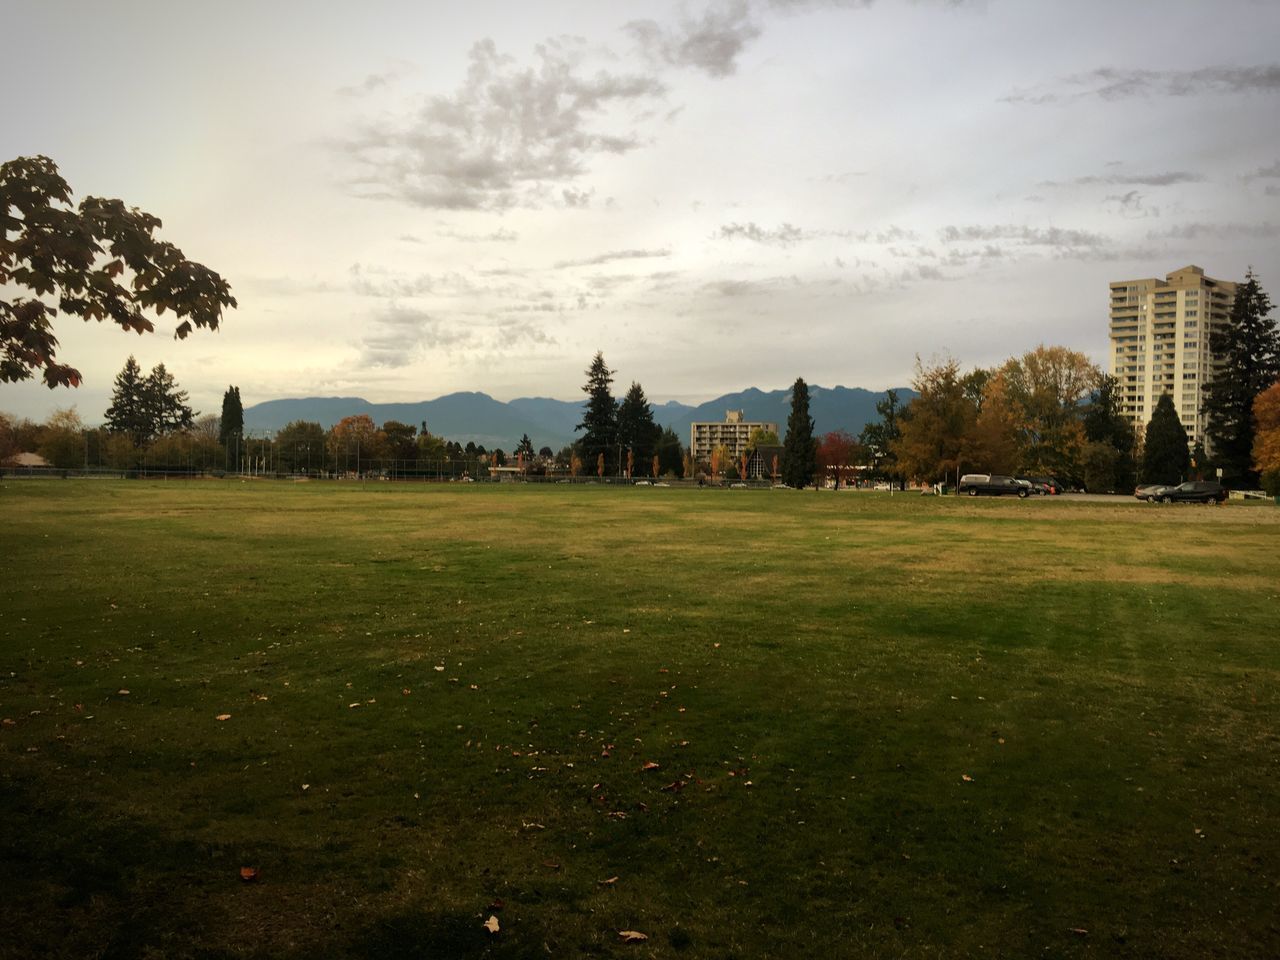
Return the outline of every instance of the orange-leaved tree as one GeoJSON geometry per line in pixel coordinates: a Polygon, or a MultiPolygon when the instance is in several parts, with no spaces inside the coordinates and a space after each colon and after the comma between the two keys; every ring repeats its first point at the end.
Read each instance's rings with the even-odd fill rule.
{"type": "Polygon", "coordinates": [[[1255,427],[1254,441],[1252,450],[1255,469],[1262,473],[1264,482],[1270,489],[1280,484],[1280,380],[1254,398],[1253,408],[1255,427]]]}

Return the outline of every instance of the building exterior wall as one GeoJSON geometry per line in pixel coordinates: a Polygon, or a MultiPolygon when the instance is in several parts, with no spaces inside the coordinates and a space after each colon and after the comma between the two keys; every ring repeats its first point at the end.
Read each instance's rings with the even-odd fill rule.
{"type": "Polygon", "coordinates": [[[778,435],[778,425],[774,423],[744,421],[742,411],[727,411],[725,422],[695,422],[691,424],[689,449],[695,462],[706,462],[716,447],[724,445],[735,461],[747,447],[751,434],[760,428],[778,435]]]}
{"type": "Polygon", "coordinates": [[[1165,279],[1151,278],[1110,283],[1110,373],[1118,380],[1122,411],[1141,436],[1161,394],[1169,393],[1185,429],[1189,445],[1205,441],[1206,420],[1203,411],[1203,385],[1211,381],[1220,360],[1209,352],[1209,333],[1228,318],[1237,284],[1208,277],[1194,264],[1168,274],[1165,279]]]}

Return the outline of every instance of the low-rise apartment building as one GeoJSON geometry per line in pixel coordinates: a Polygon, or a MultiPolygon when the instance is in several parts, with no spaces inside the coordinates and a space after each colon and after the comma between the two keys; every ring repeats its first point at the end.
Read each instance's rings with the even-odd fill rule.
{"type": "Polygon", "coordinates": [[[691,423],[689,448],[695,462],[706,462],[716,447],[724,446],[735,461],[747,448],[751,436],[757,429],[778,434],[777,423],[746,421],[742,410],[726,412],[725,422],[695,422],[691,423]]]}

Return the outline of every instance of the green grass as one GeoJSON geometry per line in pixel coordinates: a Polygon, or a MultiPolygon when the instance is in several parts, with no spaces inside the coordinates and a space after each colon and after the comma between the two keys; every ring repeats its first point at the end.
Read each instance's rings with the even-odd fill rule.
{"type": "Polygon", "coordinates": [[[0,482],[0,772],[0,956],[61,957],[967,957],[1259,957],[1280,954],[1280,511],[1271,506],[1174,507],[759,491],[288,484],[0,482]],[[480,925],[494,912],[503,930],[493,938],[480,925]],[[621,944],[626,929],[647,933],[647,943],[621,944]],[[261,869],[256,883],[239,881],[243,865],[261,869]]]}

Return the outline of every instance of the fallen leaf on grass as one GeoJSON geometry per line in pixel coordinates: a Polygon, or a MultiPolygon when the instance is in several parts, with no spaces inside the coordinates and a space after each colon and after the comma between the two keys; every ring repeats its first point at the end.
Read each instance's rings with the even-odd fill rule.
{"type": "Polygon", "coordinates": [[[641,932],[632,930],[619,931],[619,936],[624,943],[642,942],[649,939],[647,935],[641,932]]]}
{"type": "Polygon", "coordinates": [[[686,781],[678,779],[660,788],[661,790],[671,792],[679,792],[685,787],[686,781]]]}
{"type": "Polygon", "coordinates": [[[225,721],[231,719],[232,714],[224,713],[225,714],[220,714],[215,717],[215,720],[220,721],[225,721]]]}
{"type": "Polygon", "coordinates": [[[348,705],[348,708],[351,709],[357,708],[361,706],[361,703],[357,702],[353,702],[348,705]]]}
{"type": "Polygon", "coordinates": [[[412,690],[408,688],[404,688],[401,693],[405,696],[407,696],[411,695],[412,690]]]}
{"type": "Polygon", "coordinates": [[[307,783],[303,783],[305,784],[301,784],[301,788],[304,792],[305,791],[309,790],[311,784],[307,783]]]}
{"type": "Polygon", "coordinates": [[[499,922],[496,916],[492,915],[484,922],[483,926],[486,931],[491,934],[496,934],[500,931],[499,922]]]}
{"type": "Polygon", "coordinates": [[[656,762],[650,761],[643,764],[641,771],[648,771],[658,769],[660,765],[656,762]]]}
{"type": "Polygon", "coordinates": [[[118,690],[118,695],[129,695],[131,691],[123,688],[118,690]]]}
{"type": "Polygon", "coordinates": [[[1075,927],[1077,928],[1069,928],[1068,932],[1082,937],[1087,936],[1089,931],[1085,928],[1075,927]]]}
{"type": "Polygon", "coordinates": [[[256,880],[259,872],[258,867],[245,866],[240,868],[239,874],[242,881],[247,883],[256,880]]]}
{"type": "Polygon", "coordinates": [[[604,886],[608,886],[616,884],[619,878],[618,876],[614,876],[609,878],[598,881],[599,885],[604,886]]]}
{"type": "Polygon", "coordinates": [[[437,672],[443,672],[446,668],[442,665],[437,665],[432,668],[437,672]]]}
{"type": "Polygon", "coordinates": [[[962,780],[965,782],[973,782],[973,778],[967,774],[962,774],[962,780]]]}
{"type": "Polygon", "coordinates": [[[561,866],[559,863],[551,860],[543,860],[542,865],[546,868],[552,870],[559,870],[561,866]]]}

